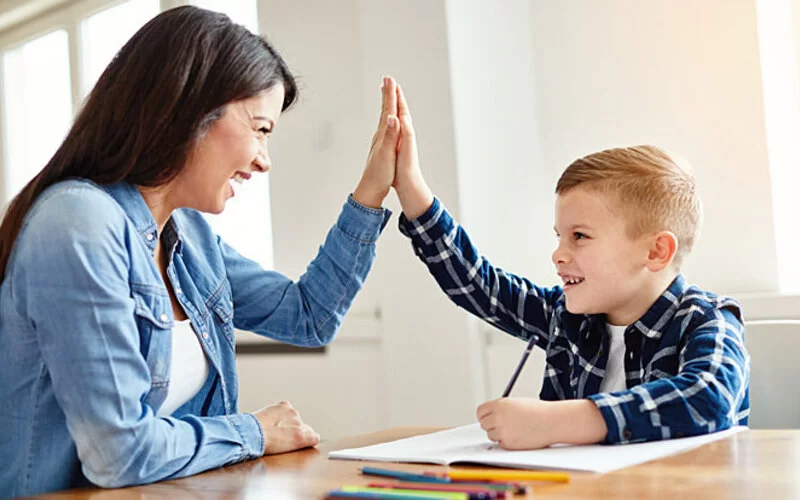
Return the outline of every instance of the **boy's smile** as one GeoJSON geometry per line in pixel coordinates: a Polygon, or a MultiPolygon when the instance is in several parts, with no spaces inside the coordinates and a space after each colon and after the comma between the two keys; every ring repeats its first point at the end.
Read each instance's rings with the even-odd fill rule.
{"type": "Polygon", "coordinates": [[[651,293],[643,292],[653,288],[649,283],[654,277],[647,267],[650,244],[649,235],[632,238],[627,230],[628,223],[612,196],[579,187],[557,196],[555,211],[555,229],[560,242],[553,254],[552,259],[561,278],[568,311],[575,314],[606,314],[608,323],[622,325],[631,324],[644,314],[656,297],[650,297],[651,293]]]}

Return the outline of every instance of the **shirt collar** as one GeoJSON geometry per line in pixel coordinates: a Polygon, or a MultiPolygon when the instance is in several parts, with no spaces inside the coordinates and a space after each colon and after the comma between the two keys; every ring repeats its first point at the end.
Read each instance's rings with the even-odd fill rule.
{"type": "MultiPolygon", "coordinates": [[[[133,223],[142,240],[152,253],[154,252],[159,237],[157,224],[150,210],[140,192],[136,186],[123,181],[101,187],[120,205],[128,217],[133,223]]],[[[176,245],[175,250],[179,253],[182,249],[180,233],[172,215],[164,228],[166,249],[176,245]]]]}
{"type": "Polygon", "coordinates": [[[684,293],[688,286],[685,279],[682,274],[678,274],[669,286],[640,319],[635,322],[633,326],[639,330],[642,334],[651,339],[658,340],[662,336],[664,326],[672,319],[680,304],[680,298],[684,293]]]}

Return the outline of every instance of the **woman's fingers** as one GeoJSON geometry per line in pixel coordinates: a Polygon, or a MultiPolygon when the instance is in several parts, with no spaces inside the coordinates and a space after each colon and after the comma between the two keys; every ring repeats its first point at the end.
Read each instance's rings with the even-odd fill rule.
{"type": "Polygon", "coordinates": [[[265,454],[282,453],[316,445],[320,442],[320,436],[312,427],[305,423],[297,410],[284,400],[276,404],[260,409],[253,414],[258,420],[262,428],[265,441],[265,454]]]}
{"type": "Polygon", "coordinates": [[[371,149],[382,140],[387,130],[389,124],[388,119],[391,116],[397,116],[397,85],[395,80],[389,76],[383,76],[381,84],[381,89],[382,97],[381,110],[377,127],[371,142],[371,149]]]}
{"type": "Polygon", "coordinates": [[[396,115],[390,115],[387,119],[386,129],[383,135],[380,147],[381,147],[381,154],[386,156],[388,159],[393,160],[396,153],[398,138],[400,131],[400,124],[396,115]]]}

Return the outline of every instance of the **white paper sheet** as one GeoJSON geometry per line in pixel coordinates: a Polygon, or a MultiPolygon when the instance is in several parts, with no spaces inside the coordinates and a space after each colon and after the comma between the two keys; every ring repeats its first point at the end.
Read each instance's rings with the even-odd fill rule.
{"type": "Polygon", "coordinates": [[[747,429],[741,426],[712,434],[692,437],[652,442],[621,445],[556,446],[540,450],[524,451],[509,451],[497,448],[488,439],[477,423],[466,426],[366,447],[329,452],[329,458],[373,461],[451,464],[458,462],[466,462],[522,469],[554,469],[607,472],[683,452],[732,435],[747,429]]]}

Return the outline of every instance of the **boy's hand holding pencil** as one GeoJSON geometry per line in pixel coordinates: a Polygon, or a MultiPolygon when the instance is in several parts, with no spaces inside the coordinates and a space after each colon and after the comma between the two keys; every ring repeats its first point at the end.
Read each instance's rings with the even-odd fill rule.
{"type": "Polygon", "coordinates": [[[607,432],[607,427],[600,411],[593,402],[588,399],[552,402],[529,398],[502,398],[487,402],[477,408],[477,417],[483,430],[487,432],[488,438],[507,450],[540,449],[557,443],[576,444],[587,444],[596,443],[603,440],[607,432]]]}

